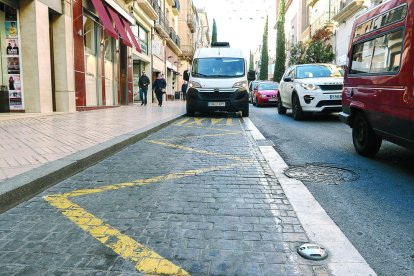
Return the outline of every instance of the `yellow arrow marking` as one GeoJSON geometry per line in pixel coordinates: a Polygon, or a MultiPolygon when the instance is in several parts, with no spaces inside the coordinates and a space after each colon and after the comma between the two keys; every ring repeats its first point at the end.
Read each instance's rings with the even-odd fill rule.
{"type": "Polygon", "coordinates": [[[238,135],[242,133],[237,131],[236,131],[234,132],[229,132],[220,134],[216,134],[198,135],[191,135],[183,137],[178,137],[162,139],[159,139],[159,141],[165,141],[180,140],[194,138],[200,138],[211,137],[215,137],[231,135],[238,135]]]}
{"type": "Polygon", "coordinates": [[[219,123],[225,119],[221,118],[211,118],[212,125],[215,125],[219,123]]]}
{"type": "Polygon", "coordinates": [[[201,123],[207,119],[205,118],[198,118],[196,117],[192,119],[194,120],[186,124],[188,126],[196,124],[197,125],[202,126],[203,124],[201,123]]]}

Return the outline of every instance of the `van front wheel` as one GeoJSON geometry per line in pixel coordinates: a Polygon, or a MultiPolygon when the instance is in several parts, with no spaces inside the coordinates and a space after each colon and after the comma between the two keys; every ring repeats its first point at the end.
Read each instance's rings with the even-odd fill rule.
{"type": "Polygon", "coordinates": [[[380,148],[382,143],[382,139],[373,130],[364,114],[362,112],[358,112],[355,116],[353,123],[353,128],[352,132],[353,142],[355,149],[360,155],[368,157],[372,157],[376,155],[380,148]]]}

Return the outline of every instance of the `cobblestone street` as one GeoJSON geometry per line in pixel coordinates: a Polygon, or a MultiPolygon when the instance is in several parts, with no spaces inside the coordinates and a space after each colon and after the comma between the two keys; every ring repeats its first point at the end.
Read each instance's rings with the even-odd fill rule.
{"type": "Polygon", "coordinates": [[[308,262],[298,256],[296,250],[298,245],[308,240],[290,204],[277,180],[248,131],[243,128],[243,121],[235,117],[216,118],[184,118],[92,167],[56,185],[30,200],[0,215],[0,275],[24,274],[29,275],[161,275],[328,275],[323,262],[308,262]]]}

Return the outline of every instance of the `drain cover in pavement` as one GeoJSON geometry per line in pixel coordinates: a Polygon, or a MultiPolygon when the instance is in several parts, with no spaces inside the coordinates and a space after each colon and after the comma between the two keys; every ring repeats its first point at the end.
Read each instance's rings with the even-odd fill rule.
{"type": "Polygon", "coordinates": [[[326,249],[316,244],[304,244],[297,248],[297,250],[298,254],[304,258],[311,260],[316,260],[316,261],[320,260],[324,260],[328,255],[326,249]]]}
{"type": "Polygon", "coordinates": [[[336,167],[331,165],[319,164],[306,164],[308,165],[292,167],[285,171],[285,175],[289,177],[304,181],[316,182],[326,184],[339,184],[345,182],[354,181],[360,178],[358,174],[350,170],[336,167]]]}

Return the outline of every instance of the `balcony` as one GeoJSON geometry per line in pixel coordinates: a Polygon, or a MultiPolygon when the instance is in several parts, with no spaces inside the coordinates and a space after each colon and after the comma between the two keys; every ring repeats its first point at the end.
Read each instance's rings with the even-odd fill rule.
{"type": "Polygon", "coordinates": [[[323,15],[314,20],[310,26],[310,35],[312,36],[317,31],[326,27],[328,30],[333,31],[334,27],[332,20],[333,13],[324,13],[323,15]]]}
{"type": "Polygon", "coordinates": [[[158,19],[158,15],[156,10],[154,7],[157,5],[155,0],[137,0],[137,2],[139,6],[149,17],[152,20],[156,20],[158,19]]]}
{"type": "Polygon", "coordinates": [[[188,26],[190,29],[191,33],[195,33],[197,25],[196,23],[195,16],[193,14],[189,13],[187,16],[187,22],[188,26]]]}
{"type": "Polygon", "coordinates": [[[353,15],[364,7],[364,0],[347,0],[345,1],[343,0],[339,2],[339,7],[338,12],[331,18],[334,20],[338,22],[343,22],[353,16],[353,15]]]}
{"type": "Polygon", "coordinates": [[[308,28],[305,29],[305,31],[303,31],[301,37],[301,41],[304,42],[309,41],[307,40],[311,39],[311,28],[309,25],[308,28]]]}
{"type": "Polygon", "coordinates": [[[185,59],[192,60],[194,56],[195,50],[195,49],[194,45],[181,45],[181,48],[180,46],[182,53],[180,54],[180,58],[185,59]]]}
{"type": "Polygon", "coordinates": [[[174,4],[174,0],[166,0],[167,3],[172,6],[174,4]]]}
{"type": "Polygon", "coordinates": [[[171,26],[170,31],[169,38],[167,39],[167,43],[171,50],[172,50],[178,55],[180,55],[182,53],[180,47],[180,39],[178,35],[177,35],[175,31],[171,26]]]}
{"type": "Polygon", "coordinates": [[[180,11],[180,4],[179,0],[174,0],[174,2],[172,6],[173,10],[172,8],[172,11],[175,16],[178,16],[180,11]]]}
{"type": "Polygon", "coordinates": [[[159,19],[155,20],[155,28],[162,38],[169,38],[170,34],[170,31],[169,22],[164,13],[159,9],[158,10],[158,18],[159,19]]]}

